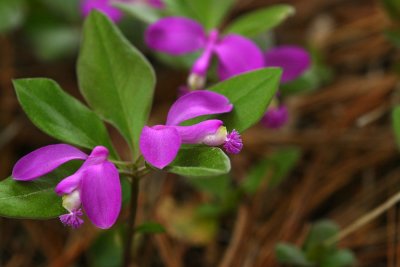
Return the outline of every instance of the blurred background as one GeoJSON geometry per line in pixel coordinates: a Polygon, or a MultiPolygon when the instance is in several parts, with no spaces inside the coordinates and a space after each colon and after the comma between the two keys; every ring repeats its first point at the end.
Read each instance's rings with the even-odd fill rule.
{"type": "MultiPolygon", "coordinates": [[[[313,56],[313,67],[298,81],[287,88],[297,93],[284,98],[290,112],[290,121],[283,129],[271,130],[259,125],[246,132],[243,137],[245,146],[243,152],[232,158],[233,171],[228,179],[221,179],[211,186],[185,180],[170,173],[166,178],[159,174],[144,181],[139,207],[139,221],[158,221],[165,229],[165,233],[137,235],[136,250],[137,266],[219,266],[224,267],[247,266],[251,267],[280,266],[275,251],[276,244],[283,241],[299,246],[303,244],[312,224],[322,219],[330,219],[343,229],[400,190],[400,158],[391,121],[392,108],[400,102],[399,80],[400,66],[400,4],[396,1],[360,0],[238,0],[228,16],[228,21],[246,12],[279,3],[292,4],[297,12],[264,38],[278,44],[295,44],[307,48],[313,56]],[[264,180],[244,193],[235,193],[234,188],[251,175],[256,176],[261,171],[264,180]]],[[[41,132],[28,120],[19,106],[12,84],[12,79],[26,77],[48,77],[54,79],[69,93],[82,100],[77,87],[75,67],[79,45],[82,20],[77,0],[0,0],[0,179],[8,177],[16,160],[24,154],[44,145],[57,142],[41,132]]],[[[0,266],[10,267],[25,266],[119,266],[121,262],[121,236],[116,229],[106,232],[96,230],[89,223],[75,232],[64,228],[57,219],[41,221],[0,218],[0,266]]],[[[356,259],[355,266],[400,266],[400,212],[397,204],[381,216],[341,240],[337,246],[353,251],[356,259]]],[[[144,47],[142,38],[145,25],[137,20],[126,18],[119,25],[125,35],[147,55],[157,71],[157,86],[151,122],[163,121],[169,106],[176,99],[178,87],[185,82],[187,71],[166,64],[144,47]]],[[[118,149],[124,151],[123,143],[115,136],[118,149]]]]}

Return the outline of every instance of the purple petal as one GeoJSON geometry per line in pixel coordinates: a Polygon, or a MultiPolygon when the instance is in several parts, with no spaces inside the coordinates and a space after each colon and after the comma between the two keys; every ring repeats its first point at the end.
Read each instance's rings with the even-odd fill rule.
{"type": "Polygon", "coordinates": [[[82,180],[80,189],[82,205],[88,217],[96,227],[103,229],[109,229],[116,221],[120,212],[121,206],[121,188],[118,171],[112,163],[105,161],[105,162],[88,167],[85,171],[82,180]]]}
{"type": "Polygon", "coordinates": [[[74,160],[84,160],[88,157],[86,154],[74,147],[66,144],[58,144],[54,145],[51,145],[40,148],[26,155],[19,160],[14,166],[12,173],[12,177],[16,180],[27,181],[32,180],[49,173],[61,165],[69,161],[74,160]]]}
{"type": "Polygon", "coordinates": [[[268,128],[275,129],[282,127],[288,120],[289,115],[286,106],[282,105],[278,107],[273,107],[269,108],[262,119],[262,123],[268,128]]]}
{"type": "Polygon", "coordinates": [[[218,70],[219,79],[223,80],[240,73],[257,69],[264,67],[264,57],[262,52],[257,45],[250,40],[241,36],[233,34],[229,34],[224,37],[219,44],[216,45],[215,51],[219,59],[218,70]]]}
{"type": "Polygon", "coordinates": [[[216,43],[218,41],[219,35],[218,31],[216,30],[212,30],[209,35],[208,37],[207,44],[202,54],[195,62],[192,68],[191,72],[201,76],[204,77],[206,74],[210,64],[213,54],[216,43]]]}
{"type": "MultiPolygon", "coordinates": [[[[118,9],[113,7],[110,0],[84,0],[81,5],[81,9],[84,16],[87,16],[94,9],[103,13],[109,17],[109,18],[115,22],[119,21],[121,19],[122,15],[122,14],[118,9]]],[[[122,2],[124,1],[119,0],[122,2]]]]}
{"type": "Polygon", "coordinates": [[[280,67],[284,70],[281,78],[281,82],[284,83],[291,81],[297,78],[305,72],[310,66],[311,62],[311,58],[308,52],[304,49],[300,47],[296,46],[280,46],[268,50],[265,55],[266,65],[268,67],[280,67]]]}
{"type": "Polygon", "coordinates": [[[150,163],[157,168],[162,169],[174,160],[178,152],[181,145],[181,139],[177,130],[173,127],[159,125],[151,127],[145,126],[142,131],[139,143],[140,149],[146,161],[150,163]]]}
{"type": "Polygon", "coordinates": [[[72,193],[75,190],[79,187],[85,170],[84,166],[83,164],[79,170],[78,168],[78,171],[71,175],[65,178],[56,185],[55,192],[60,196],[72,193]]]}
{"type": "Polygon", "coordinates": [[[206,34],[202,26],[195,21],[187,18],[179,17],[168,17],[159,20],[147,28],[145,35],[146,44],[152,49],[174,55],[180,55],[193,52],[205,46],[206,42],[206,34]]]}
{"type": "Polygon", "coordinates": [[[75,173],[64,179],[56,186],[55,190],[58,195],[70,194],[73,191],[79,186],[83,175],[84,175],[85,170],[92,166],[97,164],[101,164],[107,161],[107,159],[109,152],[107,148],[103,146],[96,146],[92,151],[89,156],[79,169],[75,173]]]}
{"type": "Polygon", "coordinates": [[[219,120],[207,120],[197,124],[189,126],[175,126],[175,129],[177,129],[181,137],[182,143],[187,144],[197,144],[202,143],[202,142],[206,136],[215,134],[218,130],[223,124],[223,122],[219,120]]]}
{"type": "Polygon", "coordinates": [[[232,110],[233,106],[229,103],[229,99],[222,95],[214,92],[204,90],[200,90],[191,92],[179,98],[171,107],[168,114],[167,121],[166,125],[177,125],[186,120],[194,118],[199,116],[217,114],[229,112],[232,110]]]}

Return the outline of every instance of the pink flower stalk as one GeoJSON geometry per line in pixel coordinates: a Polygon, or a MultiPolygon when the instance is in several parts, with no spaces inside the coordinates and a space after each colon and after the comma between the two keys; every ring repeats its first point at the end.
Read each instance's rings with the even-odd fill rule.
{"type": "MultiPolygon", "coordinates": [[[[283,71],[281,79],[281,83],[284,84],[293,81],[299,77],[307,70],[308,70],[311,64],[311,58],[308,52],[304,49],[300,47],[292,45],[288,45],[284,46],[279,46],[268,50],[265,55],[266,67],[280,67],[283,71]]],[[[276,129],[285,125],[288,120],[289,116],[287,108],[283,103],[279,103],[278,97],[276,95],[274,103],[269,106],[261,122],[268,128],[276,129]]]]}
{"type": "Polygon", "coordinates": [[[209,91],[201,90],[191,92],[186,94],[177,100],[170,108],[165,125],[156,125],[151,127],[145,126],[142,131],[139,143],[140,149],[146,161],[150,163],[157,168],[162,169],[174,160],[180,148],[181,144],[204,144],[210,146],[223,146],[228,153],[239,153],[243,145],[239,133],[234,130],[230,133],[228,133],[221,120],[214,119],[208,120],[189,126],[179,126],[183,122],[200,116],[207,115],[218,114],[230,112],[233,107],[225,96],[209,91]]]}
{"type": "Polygon", "coordinates": [[[57,194],[63,197],[63,207],[69,212],[59,217],[62,223],[73,228],[78,228],[84,221],[79,217],[83,215],[81,208],[82,206],[88,217],[97,228],[107,229],[111,227],[117,220],[121,207],[121,188],[118,171],[114,164],[107,160],[109,152],[104,146],[96,146],[89,156],[72,146],[65,144],[57,144],[43,147],[36,150],[26,155],[17,162],[14,167],[12,173],[12,177],[18,181],[29,181],[37,179],[44,175],[49,173],[63,164],[72,160],[84,160],[84,162],[78,170],[73,174],[65,178],[56,186],[55,190],[57,194]]]}
{"type": "Polygon", "coordinates": [[[214,29],[207,34],[202,26],[195,21],[187,18],[179,17],[167,17],[160,20],[148,27],[145,36],[145,40],[148,46],[154,50],[178,56],[202,50],[202,54],[193,65],[189,79],[189,84],[196,89],[203,87],[206,74],[214,54],[218,59],[218,74],[220,79],[223,80],[240,73],[264,67],[264,57],[261,50],[251,40],[236,34],[228,34],[224,36],[220,36],[218,30],[214,29]]]}
{"type": "Polygon", "coordinates": [[[112,6],[113,3],[121,2],[124,3],[143,3],[155,8],[159,9],[164,8],[164,3],[160,0],[82,0],[81,7],[82,15],[86,16],[94,9],[102,12],[109,17],[112,21],[116,22],[120,21],[122,17],[122,13],[119,9],[112,6]]]}

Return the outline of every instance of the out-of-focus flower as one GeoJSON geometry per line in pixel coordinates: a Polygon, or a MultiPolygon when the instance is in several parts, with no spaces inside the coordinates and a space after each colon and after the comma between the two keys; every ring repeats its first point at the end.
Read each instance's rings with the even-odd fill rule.
{"type": "MultiPolygon", "coordinates": [[[[266,67],[280,67],[283,71],[281,79],[281,84],[287,83],[296,79],[302,75],[311,65],[311,58],[308,52],[304,49],[300,47],[292,45],[287,45],[283,46],[279,46],[268,50],[265,55],[266,67]]],[[[287,108],[282,102],[281,104],[277,95],[274,100],[267,110],[261,122],[268,128],[276,129],[285,125],[289,117],[287,108]]]]}
{"type": "Polygon", "coordinates": [[[264,57],[262,51],[251,40],[236,34],[228,34],[224,36],[220,36],[218,30],[214,29],[207,34],[202,26],[195,21],[187,18],[179,17],[166,17],[149,26],[146,32],[145,37],[146,42],[149,47],[155,50],[177,56],[202,50],[201,56],[197,59],[192,68],[189,78],[189,85],[195,89],[203,88],[207,71],[214,55],[218,58],[218,76],[222,80],[244,72],[264,67],[264,57]]]}
{"type": "Polygon", "coordinates": [[[13,169],[12,176],[15,180],[22,181],[31,181],[49,173],[63,164],[72,160],[84,160],[82,166],[73,174],[65,178],[56,186],[55,190],[57,194],[63,197],[63,206],[69,213],[59,216],[62,223],[73,228],[78,228],[84,221],[79,217],[83,215],[81,208],[82,205],[87,215],[94,225],[100,228],[105,229],[109,228],[114,224],[118,217],[121,207],[121,188],[118,171],[114,164],[107,160],[109,152],[104,146],[96,146],[89,156],[72,146],[64,144],[58,144],[42,147],[28,154],[19,160],[15,165],[13,169]]]}
{"type": "Polygon", "coordinates": [[[165,125],[158,125],[150,127],[146,126],[143,129],[140,138],[140,149],[146,161],[158,168],[162,169],[174,160],[180,148],[181,144],[204,144],[210,146],[223,146],[228,153],[239,153],[243,145],[239,133],[234,130],[229,134],[221,121],[216,119],[206,120],[190,126],[180,126],[179,124],[183,122],[200,116],[207,115],[226,113],[231,111],[233,107],[225,96],[219,94],[214,92],[203,90],[188,93],[177,100],[170,108],[165,125]]]}

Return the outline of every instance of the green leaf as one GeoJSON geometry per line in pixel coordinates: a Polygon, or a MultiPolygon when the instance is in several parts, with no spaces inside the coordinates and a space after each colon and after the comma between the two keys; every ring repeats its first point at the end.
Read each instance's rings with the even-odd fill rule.
{"type": "Polygon", "coordinates": [[[234,109],[226,115],[222,115],[222,119],[229,130],[235,129],[240,132],[242,132],[253,125],[259,122],[266,110],[269,103],[274,96],[279,86],[280,77],[282,72],[280,68],[265,68],[236,76],[221,82],[208,89],[222,94],[226,96],[234,106],[234,109]]]}
{"type": "Polygon", "coordinates": [[[24,19],[25,15],[25,1],[23,0],[0,0],[0,33],[4,33],[13,30],[19,26],[20,26],[24,19]]]}
{"type": "Polygon", "coordinates": [[[145,234],[149,234],[164,233],[165,231],[165,229],[161,224],[153,222],[145,222],[147,223],[142,223],[142,224],[136,227],[135,232],[145,234]]]}
{"type": "Polygon", "coordinates": [[[154,71],[151,66],[140,52],[130,44],[113,23],[104,15],[98,12],[91,12],[84,24],[84,33],[82,45],[78,61],[78,78],[81,91],[87,101],[92,108],[105,119],[115,126],[125,138],[132,149],[135,157],[138,155],[138,142],[141,131],[147,121],[149,113],[151,108],[155,82],[155,76],[154,71]]]}
{"type": "Polygon", "coordinates": [[[289,16],[294,14],[295,10],[292,6],[284,4],[274,5],[274,6],[254,11],[246,14],[242,16],[237,19],[230,25],[226,31],[229,33],[234,33],[249,37],[253,37],[260,34],[264,33],[269,30],[277,26],[285,20],[289,16]]]}
{"type": "Polygon", "coordinates": [[[27,182],[23,181],[15,181],[10,177],[0,182],[0,216],[18,218],[45,219],[54,218],[66,212],[66,211],[62,206],[62,198],[55,193],[54,190],[59,181],[75,172],[79,165],[77,162],[70,162],[58,168],[53,172],[36,180],[27,182]]]}
{"type": "Polygon", "coordinates": [[[198,21],[207,29],[217,28],[221,23],[227,13],[234,4],[235,0],[217,0],[219,1],[211,0],[165,0],[167,7],[174,16],[183,16],[191,18],[198,21]]]}
{"type": "Polygon", "coordinates": [[[297,247],[291,244],[285,243],[278,243],[275,248],[275,251],[278,262],[282,264],[287,264],[295,266],[302,266],[306,267],[315,265],[310,262],[307,259],[301,250],[297,247]]]}
{"type": "Polygon", "coordinates": [[[13,82],[19,102],[27,115],[34,124],[40,129],[49,135],[62,141],[90,149],[98,145],[102,145],[108,147],[112,155],[116,155],[109,138],[106,128],[98,116],[77,100],[62,90],[58,84],[53,80],[42,78],[34,78],[32,79],[18,79],[13,82]]]}
{"type": "Polygon", "coordinates": [[[355,262],[355,258],[353,253],[349,250],[337,250],[325,257],[322,261],[320,266],[323,267],[345,267],[352,266],[355,262]]]}
{"type": "Polygon", "coordinates": [[[225,174],[229,172],[231,167],[229,158],[227,156],[221,149],[214,147],[202,147],[185,147],[181,148],[177,156],[173,162],[166,168],[166,171],[184,176],[193,177],[198,177],[215,176],[225,174]]]}
{"type": "Polygon", "coordinates": [[[304,250],[306,254],[308,259],[312,260],[319,261],[326,255],[327,255],[336,249],[336,243],[332,244],[326,244],[327,240],[338,234],[339,228],[334,222],[327,220],[322,220],[322,221],[315,223],[312,227],[304,244],[304,250]]]}
{"type": "Polygon", "coordinates": [[[153,8],[149,6],[144,4],[130,3],[124,3],[122,2],[118,3],[112,4],[127,14],[144,22],[145,23],[150,24],[155,22],[160,19],[162,15],[159,9],[153,8]]]}
{"type": "Polygon", "coordinates": [[[398,147],[400,147],[400,106],[396,106],[393,110],[392,115],[392,122],[394,130],[396,142],[397,142],[398,147]]]}

